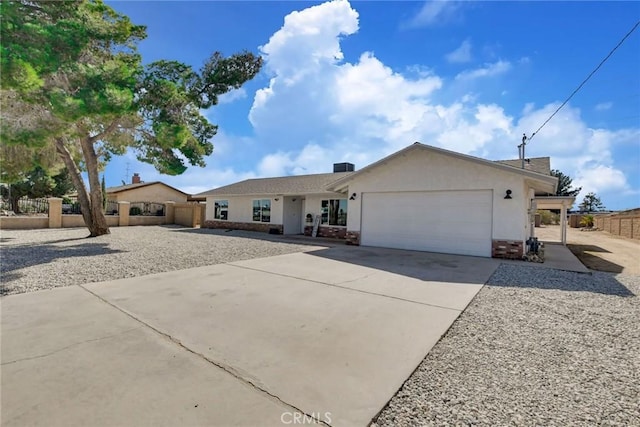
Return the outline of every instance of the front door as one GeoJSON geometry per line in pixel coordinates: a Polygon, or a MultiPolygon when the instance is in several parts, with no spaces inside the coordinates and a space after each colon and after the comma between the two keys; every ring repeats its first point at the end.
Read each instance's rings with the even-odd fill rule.
{"type": "Polygon", "coordinates": [[[283,234],[302,234],[302,198],[298,196],[286,196],[283,201],[283,234]]]}

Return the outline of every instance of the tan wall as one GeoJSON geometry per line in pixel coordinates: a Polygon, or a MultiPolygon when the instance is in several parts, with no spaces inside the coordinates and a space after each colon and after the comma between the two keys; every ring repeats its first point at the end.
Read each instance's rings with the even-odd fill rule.
{"type": "Polygon", "coordinates": [[[129,226],[136,226],[141,225],[139,226],[150,225],[165,225],[165,216],[129,216],[129,226]]]}
{"type": "Polygon", "coordinates": [[[108,194],[108,199],[115,201],[144,202],[150,202],[163,203],[167,201],[182,202],[187,202],[187,195],[172,189],[162,184],[156,184],[115,193],[108,194]]]}
{"type": "Polygon", "coordinates": [[[194,227],[198,224],[199,220],[199,215],[201,210],[201,206],[197,204],[189,203],[179,204],[175,204],[174,211],[174,223],[180,225],[188,227],[194,227]]]}
{"type": "Polygon", "coordinates": [[[569,219],[568,223],[569,227],[574,228],[579,228],[581,227],[580,222],[581,222],[584,215],[580,214],[571,214],[570,216],[569,214],[569,219]]]}
{"type": "MultiPolygon", "coordinates": [[[[56,205],[50,203],[50,209],[49,216],[28,216],[0,217],[0,229],[23,229],[68,228],[85,227],[83,215],[61,214],[61,204],[57,204],[57,212],[52,210],[51,207],[56,205]],[[51,221],[51,217],[57,218],[61,221],[51,221]]],[[[128,202],[123,202],[120,207],[123,215],[106,215],[108,227],[127,226],[162,225],[174,222],[168,222],[168,216],[128,216],[128,202]]],[[[203,205],[183,203],[177,206],[184,206],[185,218],[189,218],[189,220],[184,220],[185,225],[194,227],[200,219],[200,214],[203,209],[203,205]]]]}
{"type": "MultiPolygon", "coordinates": [[[[85,227],[85,223],[82,215],[72,214],[62,214],[62,228],[85,227]]],[[[119,216],[115,215],[106,215],[107,225],[110,227],[115,227],[119,226],[119,216]]]]}
{"type": "Polygon", "coordinates": [[[640,215],[636,213],[629,215],[622,214],[600,215],[595,216],[595,226],[599,229],[612,234],[634,239],[640,239],[640,215]]]}
{"type": "Polygon", "coordinates": [[[0,229],[32,229],[49,228],[49,219],[47,216],[37,217],[18,216],[14,217],[0,217],[0,229]]]}
{"type": "Polygon", "coordinates": [[[203,225],[206,217],[206,203],[201,203],[200,205],[199,203],[200,210],[200,214],[199,218],[198,225],[203,225]]]}
{"type": "Polygon", "coordinates": [[[62,228],[81,227],[85,227],[85,223],[82,215],[62,215],[62,228]]]}

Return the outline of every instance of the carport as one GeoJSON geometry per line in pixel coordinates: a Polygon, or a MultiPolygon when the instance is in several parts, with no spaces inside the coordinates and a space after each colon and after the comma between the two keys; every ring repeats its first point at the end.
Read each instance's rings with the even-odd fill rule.
{"type": "Polygon", "coordinates": [[[541,210],[560,210],[560,216],[561,234],[560,239],[562,244],[566,246],[567,226],[567,210],[571,208],[575,201],[575,197],[563,196],[538,196],[534,198],[536,209],[541,210]]]}

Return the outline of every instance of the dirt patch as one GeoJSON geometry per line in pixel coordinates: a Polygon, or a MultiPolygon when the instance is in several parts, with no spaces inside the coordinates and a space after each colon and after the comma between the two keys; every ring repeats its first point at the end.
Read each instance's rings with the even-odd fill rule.
{"type": "Polygon", "coordinates": [[[588,268],[592,270],[615,273],[623,273],[624,267],[613,262],[607,260],[597,255],[597,253],[610,252],[606,251],[599,247],[593,245],[569,244],[566,245],[576,257],[588,268]]]}
{"type": "MultiPolygon", "coordinates": [[[[573,228],[567,228],[567,246],[572,252],[587,268],[598,271],[627,274],[628,275],[640,275],[640,240],[630,239],[595,230],[591,231],[573,228]]],[[[560,226],[547,226],[543,228],[536,228],[535,233],[542,241],[551,242],[557,242],[560,238],[560,226]]]]}

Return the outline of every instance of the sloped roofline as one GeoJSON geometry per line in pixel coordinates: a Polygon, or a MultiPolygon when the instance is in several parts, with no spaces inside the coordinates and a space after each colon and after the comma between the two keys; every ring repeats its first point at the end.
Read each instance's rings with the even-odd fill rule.
{"type": "Polygon", "coordinates": [[[119,186],[107,188],[106,191],[109,194],[119,193],[149,186],[157,184],[160,184],[173,190],[183,194],[187,196],[191,196],[191,195],[165,183],[160,181],[155,181],[151,182],[138,183],[130,184],[126,184],[123,186],[119,186]],[[118,190],[110,190],[110,188],[118,190]]]}
{"type": "Polygon", "coordinates": [[[339,191],[345,189],[348,183],[359,175],[370,171],[384,164],[389,161],[415,150],[425,150],[452,157],[472,162],[491,167],[508,172],[521,175],[554,186],[554,192],[557,187],[558,179],[555,177],[532,171],[468,155],[416,142],[408,146],[361,169],[346,177],[342,178],[331,184],[327,188],[334,191],[339,191]]]}
{"type": "MultiPolygon", "coordinates": [[[[324,173],[297,175],[256,178],[250,178],[220,187],[219,187],[193,195],[206,197],[211,196],[229,196],[233,197],[238,196],[250,196],[273,195],[280,195],[284,196],[295,195],[300,195],[301,191],[282,191],[260,192],[250,192],[228,193],[224,193],[224,190],[230,187],[249,182],[265,182],[271,180],[280,180],[284,179],[292,181],[303,178],[322,176],[333,176],[337,174],[350,174],[354,172],[337,172],[332,173],[324,173]]],[[[301,193],[312,195],[323,195],[331,192],[326,190],[327,186],[342,178],[340,177],[335,177],[334,181],[327,184],[320,185],[315,191],[305,191],[301,193]]]]}

